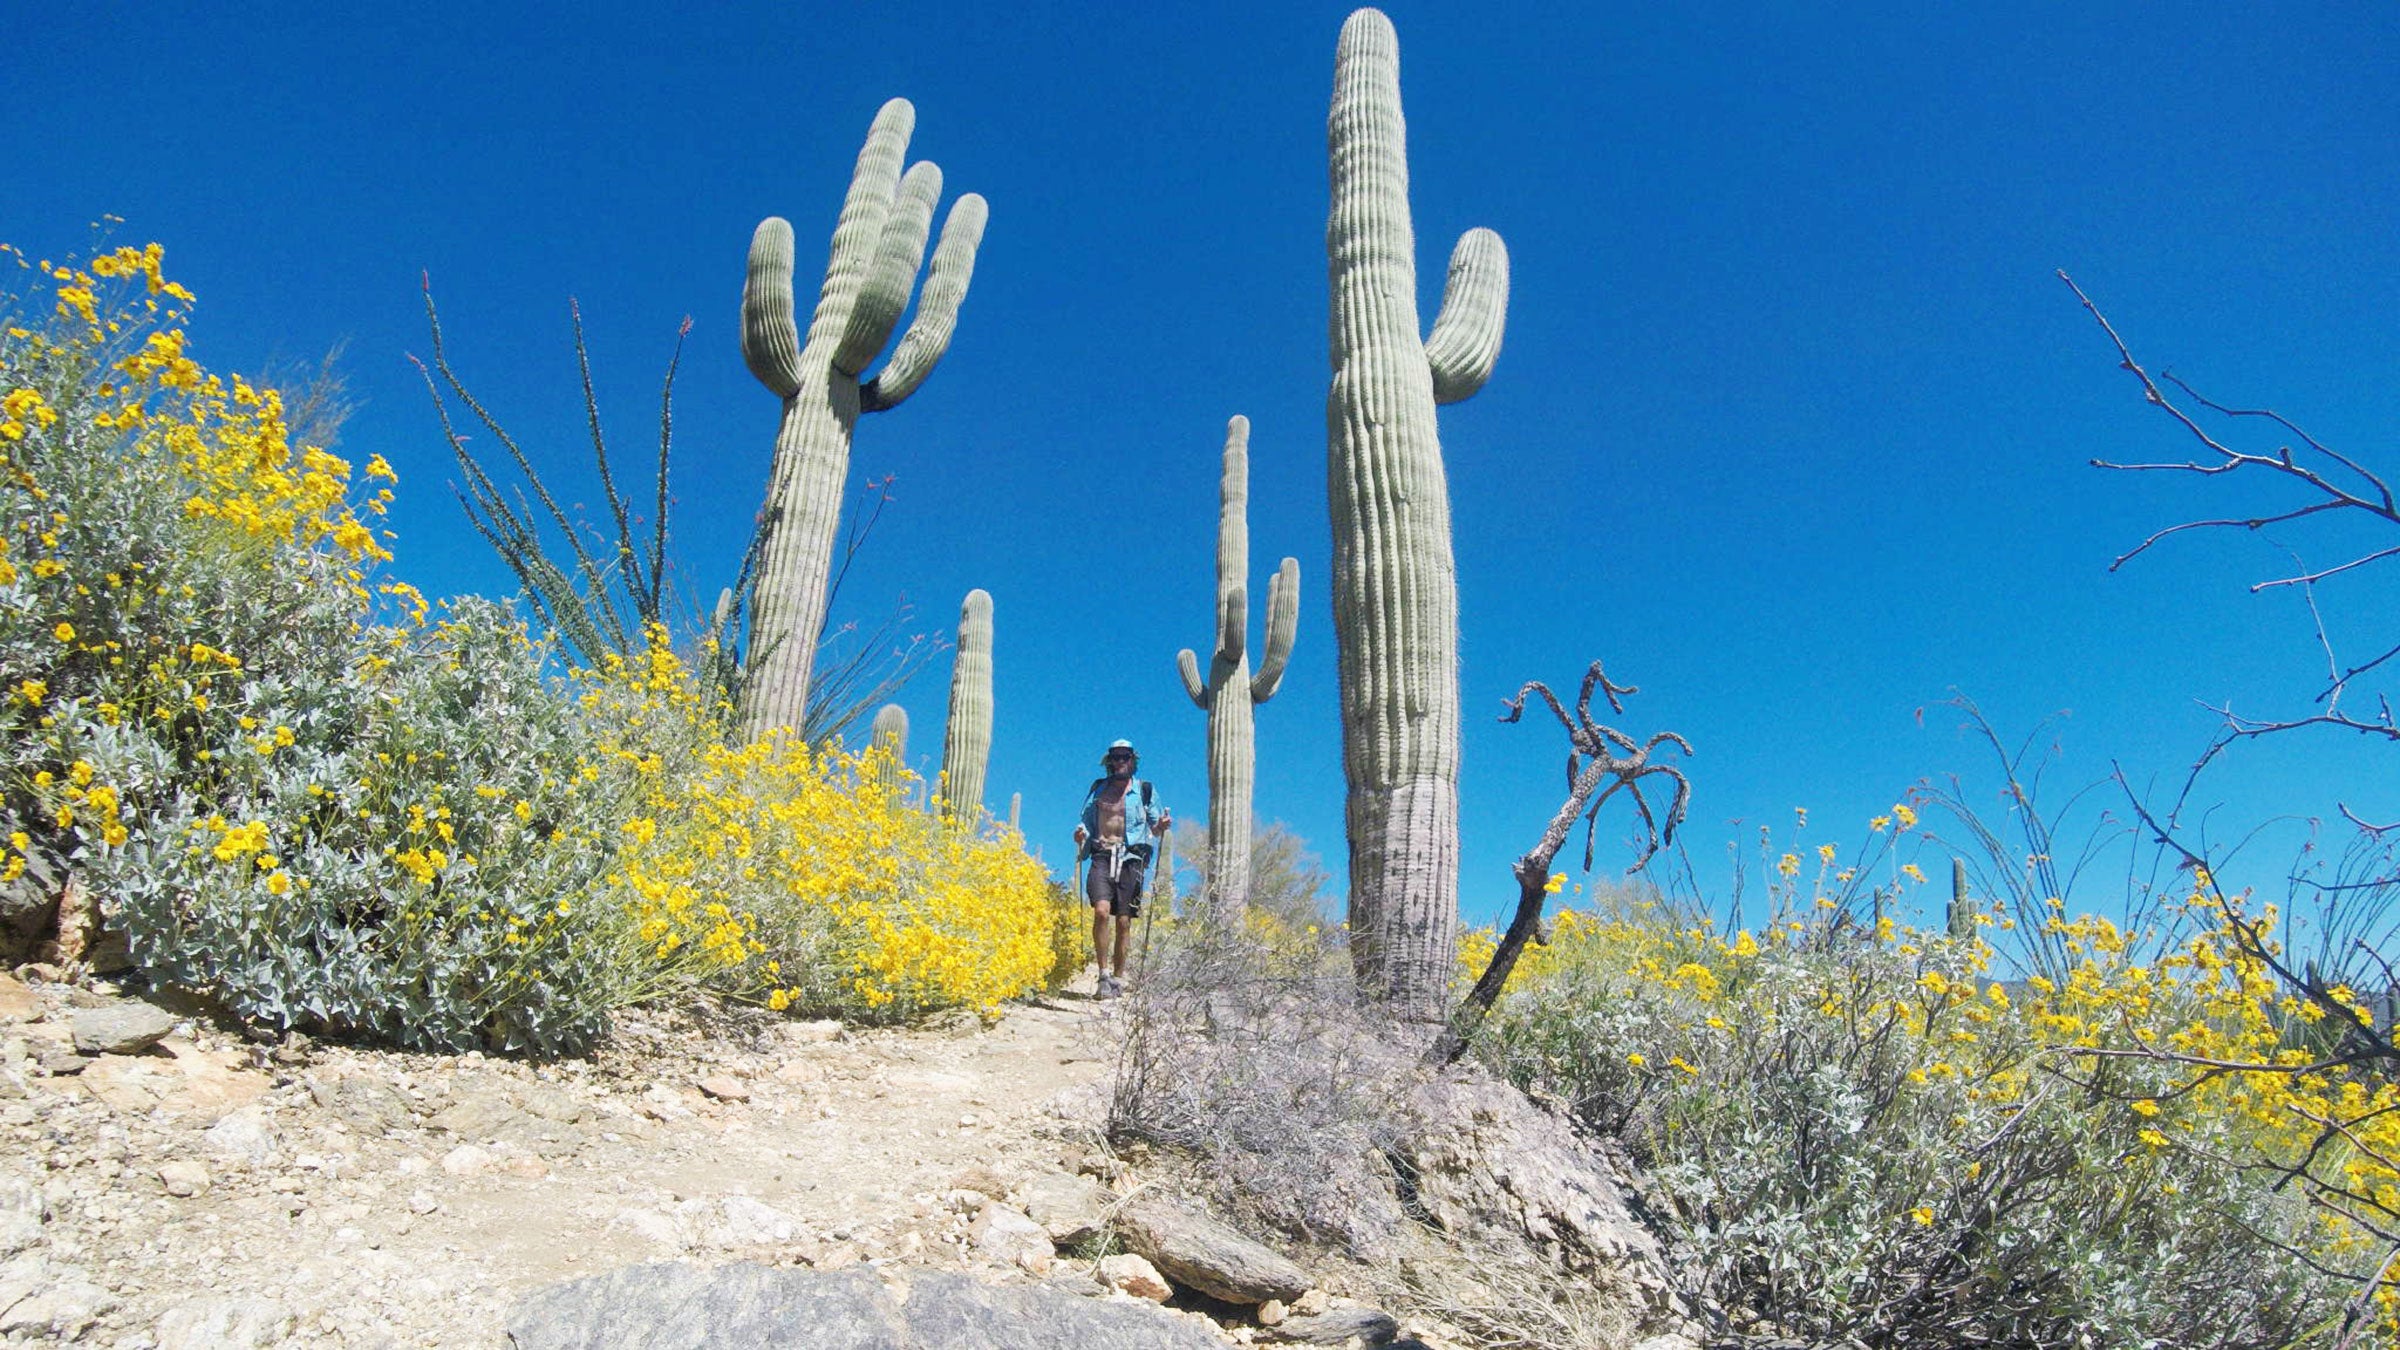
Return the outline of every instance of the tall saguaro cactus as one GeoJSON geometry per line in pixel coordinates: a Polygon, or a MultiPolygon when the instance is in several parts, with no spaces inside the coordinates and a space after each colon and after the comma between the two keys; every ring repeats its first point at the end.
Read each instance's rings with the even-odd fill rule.
{"type": "Polygon", "coordinates": [[[898,704],[886,704],[876,712],[871,725],[870,746],[876,753],[874,764],[878,781],[885,790],[897,797],[905,781],[909,719],[907,711],[898,704]]]}
{"type": "Polygon", "coordinates": [[[1254,677],[1248,656],[1248,420],[1238,415],[1229,420],[1223,452],[1217,556],[1217,630],[1213,655],[1205,679],[1194,651],[1185,648],[1177,658],[1184,685],[1195,704],[1206,710],[1210,798],[1207,874],[1210,912],[1221,920],[1238,917],[1247,905],[1251,869],[1254,763],[1254,705],[1269,700],[1280,685],[1294,640],[1298,605],[1299,564],[1288,556],[1270,581],[1264,651],[1254,677]]]}
{"type": "Polygon", "coordinates": [[[816,644],[824,620],[834,545],[855,422],[861,413],[895,408],[921,384],[947,349],[989,212],[983,198],[971,193],[958,197],[945,221],[913,320],[879,374],[861,384],[864,369],[888,341],[914,290],[943,183],[938,166],[921,161],[901,172],[915,117],[912,105],[897,97],[883,105],[870,128],[836,226],[820,296],[803,342],[795,321],[793,229],[779,216],[760,222],[750,247],[743,299],[743,353],[751,372],[784,402],[766,500],[766,535],[760,556],[745,673],[744,726],[753,737],[772,727],[803,724],[816,644]]]}
{"type": "Polygon", "coordinates": [[[1396,33],[1386,16],[1371,8],[1354,12],[1340,31],[1329,130],[1332,202],[1327,229],[1332,317],[1328,410],[1329,492],[1334,540],[1332,579],[1346,775],[1353,960],[1362,990],[1402,1019],[1428,1023],[1442,1017],[1457,930],[1459,708],[1455,563],[1435,405],[1464,399],[1480,389],[1499,352],[1508,289],[1507,252],[1495,232],[1468,230],[1451,255],[1442,308],[1429,339],[1420,337],[1396,33]]]}
{"type": "Polygon", "coordinates": [[[983,589],[974,589],[964,598],[956,638],[956,648],[945,735],[941,790],[945,810],[954,821],[973,827],[980,819],[993,728],[992,599],[983,589]]]}

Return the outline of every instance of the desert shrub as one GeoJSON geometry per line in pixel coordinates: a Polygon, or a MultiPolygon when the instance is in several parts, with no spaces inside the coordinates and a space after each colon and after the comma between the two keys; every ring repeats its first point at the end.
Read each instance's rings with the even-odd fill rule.
{"type": "MultiPolygon", "coordinates": [[[[1483,1044],[1488,1059],[1521,1083],[1561,1095],[1594,1125],[1620,1133],[1653,1172],[1685,1279],[1743,1326],[1754,1316],[1814,1337],[1851,1337],[1868,1344],[2276,1346],[2333,1342],[2345,1331],[2346,1299],[2372,1284],[2380,1252],[2301,1187],[2275,1184],[2308,1149],[2338,1149],[2360,1167],[2393,1154],[2381,1140],[2357,1149],[2310,1123],[2308,1095],[2369,1091],[2329,1068],[2316,1076],[2212,1070],[2209,1062],[2273,1064],[2292,1010],[2277,1010],[2271,982],[2203,912],[2173,941],[2126,934],[2105,919],[2050,916],[2044,927],[2073,964],[2066,978],[2000,982],[1986,941],[1907,929],[1888,910],[1862,925],[1839,903],[1780,907],[1776,926],[1730,934],[1657,905],[1624,904],[1563,914],[1539,966],[1502,998],[1483,1044]]],[[[1828,883],[1854,882],[1826,858],[1828,883]]]]}
{"type": "Polygon", "coordinates": [[[770,1006],[869,1020],[903,1019],[957,1006],[992,1015],[1002,1001],[1039,987],[1060,961],[1051,882],[1013,833],[981,833],[908,806],[915,777],[880,764],[880,748],[857,755],[778,734],[742,747],[710,746],[689,778],[664,781],[625,824],[624,877],[632,896],[625,910],[660,958],[695,947],[707,953],[713,984],[766,998],[770,1006]]]}
{"type": "Polygon", "coordinates": [[[188,293],[163,277],[157,247],[106,253],[83,267],[25,264],[48,312],[0,306],[0,786],[14,823],[0,849],[0,875],[14,879],[37,850],[66,856],[100,890],[151,975],[209,994],[246,1019],[429,1047],[572,1053],[604,1034],[612,1008],[702,989],[860,1016],[900,1017],[960,1004],[984,1010],[1037,983],[1055,962],[1045,877],[1014,839],[947,830],[878,787],[856,758],[782,741],[726,750],[728,716],[653,624],[638,648],[573,673],[503,607],[472,599],[440,608],[377,569],[391,557],[372,525],[390,499],[390,469],[293,442],[279,392],[211,375],[187,354],[188,293]]]}

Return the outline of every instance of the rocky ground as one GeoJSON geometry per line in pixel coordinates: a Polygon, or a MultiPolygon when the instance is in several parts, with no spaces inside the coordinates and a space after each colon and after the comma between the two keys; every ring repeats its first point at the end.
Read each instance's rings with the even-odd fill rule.
{"type": "MultiPolygon", "coordinates": [[[[474,1055],[444,1057],[291,1042],[267,1046],[97,985],[48,983],[0,977],[0,1344],[73,1344],[178,1350],[234,1346],[508,1347],[507,1310],[532,1291],[636,1263],[662,1260],[869,1269],[903,1294],[912,1272],[935,1270],[1113,1298],[1168,1296],[1158,1265],[1112,1249],[1104,1218],[1144,1188],[1092,1129],[1110,1062],[1103,1006],[1078,997],[1015,1007],[994,1027],[865,1032],[761,1017],[708,1024],[632,1017],[597,1059],[538,1066],[474,1055]]],[[[1195,1328],[1230,1342],[1357,1329],[1388,1340],[1390,1321],[1318,1289],[1211,1304],[1179,1273],[1195,1328]]]]}

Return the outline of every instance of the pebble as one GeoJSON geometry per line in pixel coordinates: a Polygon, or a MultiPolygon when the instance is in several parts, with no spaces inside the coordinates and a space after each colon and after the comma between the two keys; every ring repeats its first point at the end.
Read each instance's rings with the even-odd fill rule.
{"type": "Polygon", "coordinates": [[[714,1075],[700,1080],[697,1085],[702,1093],[718,1100],[737,1102],[748,1102],[751,1098],[751,1092],[748,1086],[738,1079],[724,1075],[714,1075]]]}
{"type": "Polygon", "coordinates": [[[1097,1277],[1104,1285],[1133,1297],[1154,1302],[1163,1302],[1173,1294],[1172,1288],[1148,1260],[1135,1253],[1122,1252],[1103,1257],[1098,1264],[1097,1277]]]}
{"type": "Polygon", "coordinates": [[[203,1165],[196,1161],[180,1159],[165,1163],[157,1169],[157,1175],[167,1194],[179,1198],[187,1198],[204,1194],[211,1187],[211,1178],[203,1165]]]}

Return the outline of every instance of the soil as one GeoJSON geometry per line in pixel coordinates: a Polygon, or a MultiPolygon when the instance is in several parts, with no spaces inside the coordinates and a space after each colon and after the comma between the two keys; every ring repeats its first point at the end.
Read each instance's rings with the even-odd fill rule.
{"type": "Polygon", "coordinates": [[[994,1025],[875,1032],[743,1015],[709,1022],[631,1015],[595,1060],[535,1065],[474,1055],[445,1057],[328,1045],[260,1045],[199,1019],[138,1054],[79,1054],[69,1041],[77,1010],[119,1002],[108,989],[16,985],[0,1005],[0,1341],[178,1349],[206,1344],[505,1347],[504,1310],[525,1291],[624,1264],[658,1259],[973,1269],[995,1279],[1079,1279],[1088,1261],[1018,1270],[977,1249],[968,1222],[982,1202],[1043,1171],[1121,1172],[1092,1130],[1109,1067],[1106,1006],[1077,995],[1013,1007],[994,1025]]]}

